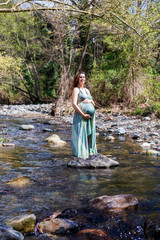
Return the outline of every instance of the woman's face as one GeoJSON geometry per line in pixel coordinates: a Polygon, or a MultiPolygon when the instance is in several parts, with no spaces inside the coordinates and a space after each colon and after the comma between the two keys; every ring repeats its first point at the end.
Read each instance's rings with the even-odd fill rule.
{"type": "Polygon", "coordinates": [[[79,79],[79,85],[81,86],[85,83],[86,77],[85,79],[85,74],[80,74],[79,79]]]}

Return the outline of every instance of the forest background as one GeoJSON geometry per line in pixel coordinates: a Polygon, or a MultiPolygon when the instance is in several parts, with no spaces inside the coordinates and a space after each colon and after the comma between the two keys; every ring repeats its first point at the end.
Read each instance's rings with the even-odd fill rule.
{"type": "Polygon", "coordinates": [[[56,106],[55,113],[70,97],[70,86],[74,76],[79,69],[86,73],[87,81],[87,86],[90,90],[96,102],[97,106],[108,109],[114,104],[132,107],[135,113],[143,115],[154,112],[160,118],[160,4],[158,0],[68,0],[59,1],[25,0],[14,1],[10,0],[6,1],[0,0],[0,104],[45,103],[55,102],[56,106]]]}

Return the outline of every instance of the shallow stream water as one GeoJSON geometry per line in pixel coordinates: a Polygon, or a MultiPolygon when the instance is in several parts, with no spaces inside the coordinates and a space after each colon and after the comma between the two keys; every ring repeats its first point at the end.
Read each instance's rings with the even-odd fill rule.
{"type": "MultiPolygon", "coordinates": [[[[97,144],[98,152],[105,155],[110,155],[120,163],[119,167],[112,169],[75,169],[67,167],[67,163],[71,160],[71,125],[63,124],[48,124],[46,120],[41,118],[37,119],[27,118],[12,118],[0,117],[0,127],[7,125],[4,129],[2,137],[15,144],[15,148],[0,148],[0,216],[0,222],[4,224],[6,220],[18,215],[25,213],[35,213],[38,222],[49,216],[55,211],[69,208],[74,209],[87,207],[88,200],[103,195],[112,195],[130,193],[135,195],[139,201],[139,205],[137,209],[125,215],[125,220],[136,225],[142,225],[146,218],[150,218],[158,224],[160,224],[160,157],[142,155],[137,153],[141,151],[140,147],[132,140],[124,136],[117,136],[115,142],[106,142],[102,132],[97,138],[97,144]],[[44,140],[53,133],[59,135],[62,140],[67,141],[67,146],[57,148],[44,140]],[[19,130],[21,124],[30,124],[34,125],[34,130],[29,131],[19,130]],[[14,179],[22,179],[26,180],[26,184],[22,185],[10,184],[14,179]],[[43,131],[45,127],[55,131],[52,133],[43,131]]],[[[131,239],[144,239],[139,236],[131,239]]],[[[119,239],[125,239],[124,237],[119,239]]]]}

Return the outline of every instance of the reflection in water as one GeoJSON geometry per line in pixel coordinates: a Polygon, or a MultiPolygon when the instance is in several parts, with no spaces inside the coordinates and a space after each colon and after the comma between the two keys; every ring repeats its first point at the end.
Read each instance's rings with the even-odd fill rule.
{"type": "Polygon", "coordinates": [[[123,137],[118,137],[115,142],[106,142],[103,136],[97,137],[97,144],[99,153],[107,155],[111,155],[119,161],[120,166],[114,169],[73,169],[67,167],[67,163],[71,158],[70,140],[71,138],[71,126],[60,125],[62,126],[44,124],[42,120],[22,119],[9,119],[4,121],[1,117],[1,124],[6,124],[10,130],[7,137],[16,144],[16,148],[0,148],[0,174],[1,180],[0,185],[1,203],[0,219],[2,223],[7,219],[21,213],[32,212],[36,215],[39,220],[49,216],[55,211],[59,209],[70,208],[79,208],[85,205],[89,199],[103,195],[111,195],[128,193],[132,193],[138,198],[140,207],[134,213],[130,214],[129,218],[140,219],[144,217],[150,217],[156,221],[160,221],[160,205],[159,201],[160,189],[160,174],[159,170],[160,166],[160,158],[152,156],[147,156],[133,153],[141,150],[134,142],[123,137]],[[44,140],[53,133],[42,131],[47,127],[51,129],[59,135],[62,140],[67,141],[67,146],[58,148],[44,140]],[[26,123],[35,125],[35,129],[30,132],[19,130],[19,126],[26,123]],[[26,179],[30,184],[25,184],[21,187],[13,184],[7,184],[17,180],[15,179],[26,179]]]}

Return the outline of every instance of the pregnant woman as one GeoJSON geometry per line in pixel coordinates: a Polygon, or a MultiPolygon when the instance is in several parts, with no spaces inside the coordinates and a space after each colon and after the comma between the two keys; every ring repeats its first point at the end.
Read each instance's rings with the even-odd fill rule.
{"type": "Polygon", "coordinates": [[[88,89],[84,87],[85,81],[86,81],[85,74],[84,72],[79,72],[75,77],[72,83],[71,89],[72,99],[72,105],[75,110],[74,116],[73,119],[72,134],[72,138],[71,147],[73,155],[84,159],[88,158],[89,156],[97,153],[96,143],[95,124],[95,109],[94,105],[95,105],[93,100],[88,89]]]}

